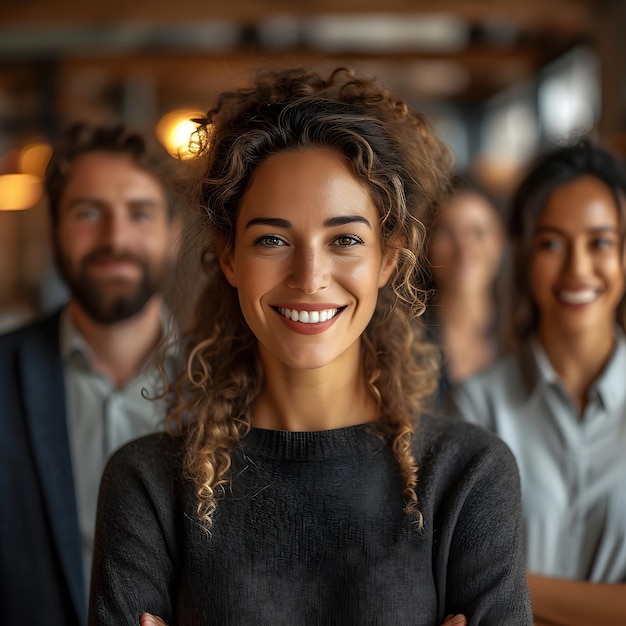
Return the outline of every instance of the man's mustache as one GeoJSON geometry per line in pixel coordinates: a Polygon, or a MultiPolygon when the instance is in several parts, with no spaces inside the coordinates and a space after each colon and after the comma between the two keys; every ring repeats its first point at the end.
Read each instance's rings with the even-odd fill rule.
{"type": "Polygon", "coordinates": [[[109,248],[93,251],[84,258],[82,263],[83,267],[87,267],[92,264],[96,264],[106,262],[111,262],[132,263],[144,267],[145,263],[141,258],[129,252],[116,252],[109,248]]]}

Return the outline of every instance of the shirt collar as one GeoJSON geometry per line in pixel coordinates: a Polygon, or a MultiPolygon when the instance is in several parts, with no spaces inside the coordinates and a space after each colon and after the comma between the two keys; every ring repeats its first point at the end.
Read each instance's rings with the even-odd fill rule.
{"type": "Polygon", "coordinates": [[[73,320],[67,306],[62,309],[60,320],[60,347],[62,360],[66,365],[71,362],[80,363],[89,369],[93,369],[94,356],[93,352],[85,339],[78,329],[73,320]]]}
{"type": "MultiPolygon", "coordinates": [[[[93,371],[93,365],[95,360],[93,351],[84,337],[74,322],[67,306],[61,311],[60,322],[60,345],[61,357],[65,365],[72,363],[93,371]]],[[[179,329],[170,310],[164,305],[161,312],[162,336],[169,338],[162,354],[167,368],[172,368],[179,355],[179,329]]],[[[150,357],[144,367],[152,362],[154,358],[150,357]]]]}
{"type": "MultiPolygon", "coordinates": [[[[623,330],[617,325],[614,330],[615,344],[608,362],[590,389],[589,394],[597,393],[601,403],[607,411],[612,411],[623,405],[626,399],[626,385],[623,380],[626,373],[626,337],[623,330]]],[[[540,397],[545,389],[550,386],[556,385],[562,388],[561,382],[541,344],[537,337],[533,337],[529,343],[527,352],[524,356],[524,363],[523,370],[529,392],[528,401],[532,402],[536,398],[540,397]]]]}
{"type": "Polygon", "coordinates": [[[533,337],[528,342],[520,351],[522,375],[525,385],[527,391],[526,398],[528,404],[539,401],[549,387],[555,385],[559,385],[559,380],[557,375],[552,367],[546,354],[541,344],[537,338],[533,337]]]}
{"type": "Polygon", "coordinates": [[[614,334],[616,340],[612,355],[609,361],[594,385],[602,403],[607,410],[614,410],[623,405],[626,397],[626,384],[624,379],[626,372],[626,338],[622,329],[616,326],[614,334]]]}

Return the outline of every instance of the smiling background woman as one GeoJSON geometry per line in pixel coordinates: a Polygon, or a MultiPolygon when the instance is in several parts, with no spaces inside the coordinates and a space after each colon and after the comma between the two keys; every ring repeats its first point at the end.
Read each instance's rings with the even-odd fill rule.
{"type": "Polygon", "coordinates": [[[585,139],[576,145],[557,149],[541,158],[523,181],[513,199],[510,231],[513,244],[517,300],[514,319],[518,351],[495,364],[491,369],[459,386],[452,397],[459,413],[468,421],[482,424],[500,435],[514,452],[521,473],[527,562],[532,602],[537,623],[576,625],[626,622],[626,344],[623,313],[626,258],[624,243],[625,227],[626,173],[621,162],[607,151],[585,139]]]}
{"type": "Polygon", "coordinates": [[[407,624],[436,626],[451,614],[464,613],[470,623],[519,625],[532,623],[522,557],[519,481],[512,454],[498,438],[472,425],[428,417],[423,409],[438,382],[437,348],[421,341],[415,318],[424,311],[425,224],[448,188],[448,156],[424,120],[374,82],[340,69],[327,79],[300,69],[262,74],[252,88],[224,94],[201,123],[197,223],[190,228],[201,250],[188,241],[187,252],[200,258],[208,281],[198,303],[195,327],[187,341],[188,365],[169,386],[168,433],[133,442],[111,460],[102,483],[90,604],[90,624],[133,624],[147,611],[177,625],[407,624]]]}

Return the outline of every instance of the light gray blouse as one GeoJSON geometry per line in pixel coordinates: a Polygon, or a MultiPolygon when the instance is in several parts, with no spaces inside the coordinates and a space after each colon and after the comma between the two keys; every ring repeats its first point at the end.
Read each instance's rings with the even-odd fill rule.
{"type": "Polygon", "coordinates": [[[527,566],[530,572],[547,576],[610,583],[626,582],[626,341],[622,329],[616,329],[616,344],[610,360],[590,390],[583,414],[579,415],[573,401],[562,385],[539,342],[534,339],[524,350],[501,359],[489,369],[454,388],[450,394],[451,410],[463,419],[483,426],[499,435],[513,451],[521,474],[527,566]]]}

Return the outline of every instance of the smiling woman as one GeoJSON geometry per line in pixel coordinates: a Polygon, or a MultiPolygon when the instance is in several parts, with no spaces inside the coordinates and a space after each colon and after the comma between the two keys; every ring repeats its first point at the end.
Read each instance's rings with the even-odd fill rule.
{"type": "Polygon", "coordinates": [[[592,175],[583,175],[555,189],[537,221],[533,238],[529,281],[533,299],[540,313],[539,335],[546,345],[558,336],[579,337],[583,332],[594,336],[594,350],[598,353],[609,354],[614,343],[613,332],[617,310],[624,293],[624,262],[622,250],[623,228],[613,192],[607,184],[592,175]]]}
{"type": "MultiPolygon", "coordinates": [[[[359,369],[360,338],[374,314],[379,289],[387,283],[394,268],[395,254],[384,254],[377,210],[368,192],[354,177],[344,160],[337,152],[320,148],[297,151],[287,150],[271,156],[258,167],[240,205],[234,249],[225,251],[221,258],[222,269],[229,283],[239,289],[239,299],[245,320],[258,341],[258,347],[265,371],[283,364],[291,370],[309,370],[325,367],[328,376],[336,381],[348,372],[351,378],[359,369]],[[315,315],[317,323],[310,323],[315,315]]],[[[322,418],[314,406],[310,416],[294,416],[291,402],[283,403],[284,395],[292,386],[286,379],[287,389],[280,391],[282,412],[274,402],[264,410],[265,393],[256,401],[255,424],[295,431],[294,417],[299,421],[298,429],[312,430],[320,427],[322,419],[331,427],[335,424],[363,423],[375,419],[377,409],[368,392],[362,396],[367,407],[359,403],[344,407],[339,402],[332,413],[322,418]]]]}
{"type": "Polygon", "coordinates": [[[416,318],[425,310],[424,259],[427,225],[448,188],[448,156],[425,120],[373,81],[339,69],[327,79],[299,69],[262,74],[252,88],[224,94],[199,125],[198,221],[191,228],[184,250],[201,260],[208,282],[198,302],[195,326],[186,341],[188,366],[169,385],[168,434],[145,438],[125,448],[111,460],[102,483],[90,610],[90,624],[137,623],[144,610],[175,624],[341,624],[368,623],[437,625],[452,614],[463,613],[471,623],[531,624],[521,551],[519,483],[512,455],[497,438],[473,426],[430,417],[424,410],[438,380],[437,348],[422,341],[416,318]]]}

